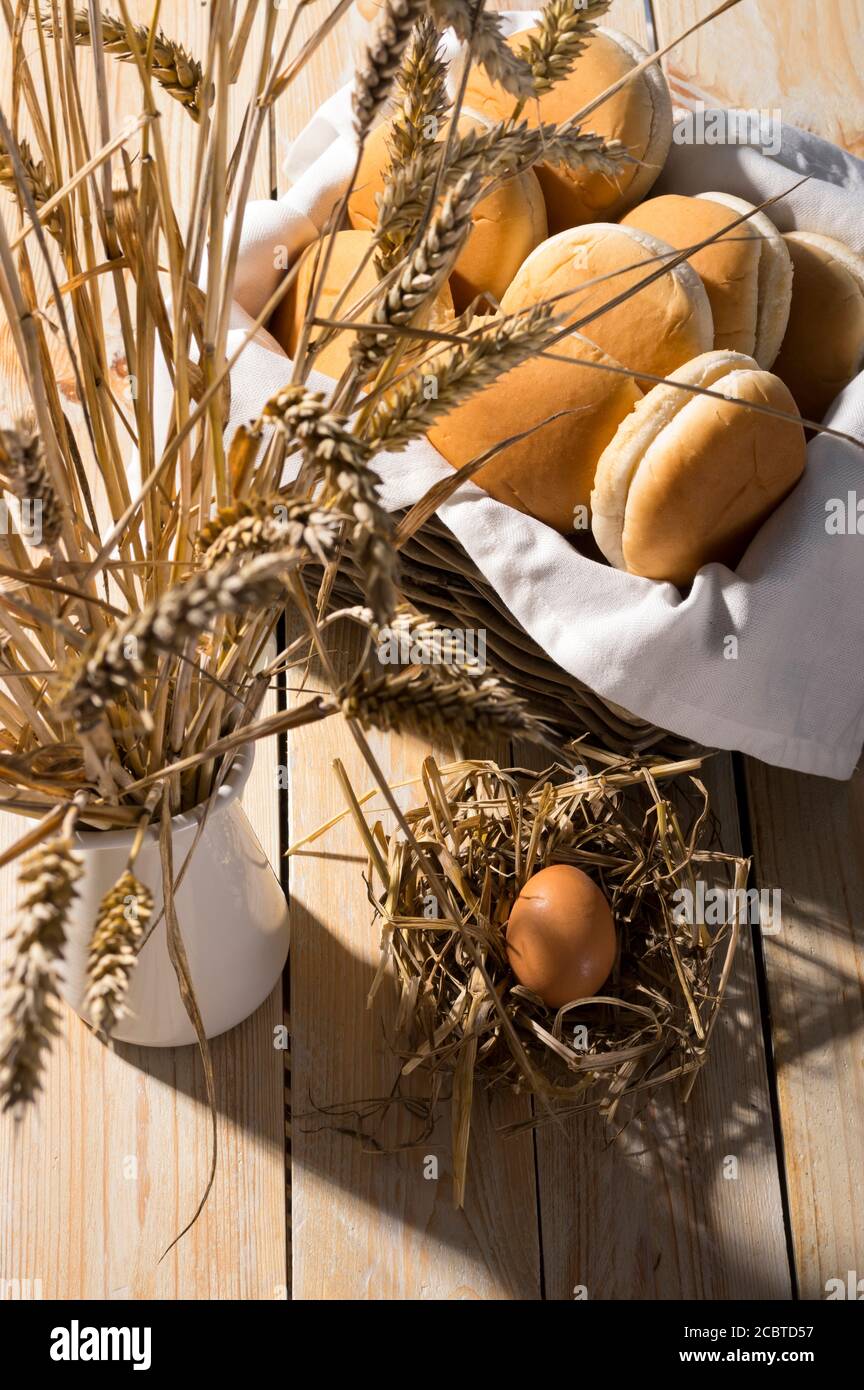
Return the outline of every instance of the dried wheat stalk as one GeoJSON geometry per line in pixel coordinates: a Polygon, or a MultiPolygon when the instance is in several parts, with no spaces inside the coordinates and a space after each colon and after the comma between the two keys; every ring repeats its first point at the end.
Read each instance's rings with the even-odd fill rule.
{"type": "Polygon", "coordinates": [[[441,169],[443,146],[439,144],[420,151],[409,162],[390,171],[379,202],[376,237],[381,244],[388,239],[405,241],[423,216],[433,182],[438,178],[442,189],[451,188],[468,174],[475,173],[484,180],[484,186],[522,172],[538,162],[584,168],[614,179],[623,165],[633,163],[633,157],[620,141],[608,140],[568,123],[558,126],[546,122],[530,129],[525,122],[502,121],[487,129],[469,129],[454,139],[446,163],[441,169]]]}
{"type": "MultiPolygon", "coordinates": [[[[184,46],[169,38],[159,28],[153,40],[153,77],[168,94],[183,105],[195,121],[200,121],[203,104],[203,71],[200,63],[191,56],[184,46]]],[[[131,63],[135,61],[125,22],[117,16],[101,14],[101,36],[104,49],[120,61],[131,63]]],[[[74,15],[74,42],[79,45],[90,45],[92,40],[89,12],[80,8],[74,15]]],[[[151,35],[147,25],[137,24],[132,26],[137,45],[142,55],[147,54],[151,35]]],[[[42,24],[48,34],[52,33],[52,25],[46,21],[42,24]]]]}
{"type": "Polygon", "coordinates": [[[152,892],[128,868],[102,900],[88,955],[88,982],[85,1000],[85,1008],[96,1031],[107,1041],[116,1025],[128,1012],[125,1003],[130,977],[135,964],[139,944],[152,916],[154,903],[152,892]]]}
{"type": "Polygon", "coordinates": [[[284,575],[309,560],[305,546],[266,554],[240,564],[235,556],[165,591],[161,598],[140,613],[133,613],[109,630],[89,655],[84,657],[72,677],[63,702],[64,708],[84,731],[100,721],[106,705],[152,673],[159,656],[182,654],[187,643],[201,637],[219,616],[240,616],[249,609],[278,603],[284,594],[284,575]]]}
{"type": "Polygon", "coordinates": [[[71,838],[66,834],[45,842],[21,861],[18,879],[24,890],[19,905],[19,919],[11,944],[12,956],[4,1002],[4,1036],[0,1051],[0,1106],[19,1112],[34,1099],[41,1087],[45,1053],[58,1030],[58,969],[66,943],[65,926],[71,904],[76,896],[75,884],[82,872],[82,857],[72,847],[71,838]]]}
{"type": "Polygon", "coordinates": [[[262,417],[282,430],[290,444],[299,445],[303,453],[305,472],[312,483],[323,482],[320,503],[334,508],[350,527],[348,539],[364,577],[364,588],[372,611],[383,621],[392,612],[395,600],[398,559],[393,544],[393,522],[378,500],[379,476],[369,467],[370,447],[350,430],[344,417],[330,410],[322,395],[293,384],[277,394],[266,404],[262,417]]]}
{"type": "MultiPolygon", "coordinates": [[[[530,714],[527,704],[494,677],[485,676],[467,667],[424,665],[378,676],[362,671],[338,692],[340,707],[346,718],[355,720],[365,729],[415,733],[436,739],[491,739],[502,736],[519,736],[541,742],[548,740],[548,730],[530,714]]],[[[434,624],[427,624],[430,635],[436,630],[434,624]]]]}
{"type": "Polygon", "coordinates": [[[306,500],[288,503],[279,493],[269,498],[257,498],[251,501],[240,500],[228,508],[221,509],[199,534],[197,544],[203,569],[211,569],[227,556],[261,554],[289,548],[300,549],[304,547],[322,564],[326,564],[336,546],[340,518],[335,512],[326,510],[306,500]]]}

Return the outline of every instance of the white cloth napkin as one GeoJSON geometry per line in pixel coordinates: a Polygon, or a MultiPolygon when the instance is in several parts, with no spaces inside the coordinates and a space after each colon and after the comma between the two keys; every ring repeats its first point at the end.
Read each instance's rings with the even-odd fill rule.
{"type": "MultiPolygon", "coordinates": [[[[828,535],[825,503],[864,495],[864,452],[825,435],[810,443],[804,478],[755,538],[735,572],[716,564],[703,567],[685,598],[673,586],[628,575],[587,559],[550,528],[493,500],[474,484],[466,484],[439,510],[439,514],[517,621],[560,667],[633,714],[708,746],[740,750],[777,765],[836,778],[852,775],[864,736],[864,534],[828,535]]],[[[776,158],[742,146],[674,146],[657,191],[693,193],[715,189],[758,201],[788,188],[805,173],[811,180],[770,211],[780,229],[801,228],[839,237],[864,254],[864,163],[811,135],[787,126],[776,158]]],[[[229,353],[272,292],[286,264],[314,239],[346,183],[354,162],[349,86],[326,102],[293,145],[286,164],[292,187],[279,202],[252,202],[246,209],[229,353]]],[[[241,357],[232,375],[231,427],[252,417],[287,377],[285,356],[263,330],[241,357]]],[[[391,509],[408,506],[451,469],[424,439],[401,454],[379,456],[384,502],[391,509]]],[[[864,441],[864,372],[836,399],[825,422],[864,441]]],[[[329,379],[312,374],[310,385],[326,389],[329,379]]],[[[531,20],[522,13],[509,18],[515,28],[531,20]]]]}

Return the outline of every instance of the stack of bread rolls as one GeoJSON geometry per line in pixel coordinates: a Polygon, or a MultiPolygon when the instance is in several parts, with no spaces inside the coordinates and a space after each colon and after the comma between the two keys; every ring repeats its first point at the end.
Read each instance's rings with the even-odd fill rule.
{"type": "MultiPolygon", "coordinates": [[[[585,127],[624,144],[634,157],[615,181],[593,170],[539,164],[497,186],[475,209],[471,231],[445,290],[426,317],[430,327],[475,314],[471,327],[551,302],[563,328],[553,350],[513,368],[473,397],[441,414],[428,438],[455,469],[495,449],[473,480],[494,497],[575,539],[590,526],[596,546],[611,566],[685,588],[706,563],[737,564],[758,529],[799,480],[805,465],[805,422],[819,422],[839,390],[861,369],[864,356],[864,259],[838,242],[800,229],[782,236],[766,212],[720,190],[694,196],[649,196],[670,149],[672,105],[663,72],[633,40],[610,29],[597,29],[567,76],[519,112],[529,125],[570,120],[629,73],[633,75],[591,111],[585,127]]],[[[367,138],[346,214],[351,230],[337,231],[321,317],[335,306],[351,282],[353,301],[374,289],[375,273],[369,248],[390,157],[390,129],[385,119],[367,138]]],[[[515,99],[477,66],[466,74],[458,133],[511,118],[515,99]]],[[[312,247],[271,328],[290,354],[297,348],[318,247],[312,247]]],[[[347,365],[350,334],[332,335],[315,365],[337,378],[347,365]]],[[[507,41],[517,49],[533,31],[518,32],[507,41]]]]}

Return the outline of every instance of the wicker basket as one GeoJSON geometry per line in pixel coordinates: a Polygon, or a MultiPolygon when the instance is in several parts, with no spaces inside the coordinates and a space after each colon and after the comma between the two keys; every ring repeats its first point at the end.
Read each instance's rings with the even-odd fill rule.
{"type": "MultiPolygon", "coordinates": [[[[597,695],[576,678],[558,667],[521,627],[451,533],[434,515],[402,548],[400,586],[408,601],[443,627],[485,630],[488,666],[528,700],[534,712],[571,737],[585,732],[611,751],[624,754],[652,752],[677,758],[701,751],[690,741],[658,728],[597,695]]],[[[332,594],[343,602],[356,603],[360,591],[349,570],[340,569],[332,594]]]]}

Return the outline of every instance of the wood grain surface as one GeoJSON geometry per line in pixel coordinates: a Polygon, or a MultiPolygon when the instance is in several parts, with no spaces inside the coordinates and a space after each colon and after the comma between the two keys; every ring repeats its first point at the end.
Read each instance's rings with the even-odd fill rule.
{"type": "MultiPolygon", "coordinates": [[[[741,0],[740,4],[680,44],[665,61],[673,90],[687,104],[701,100],[707,104],[781,111],[781,120],[818,134],[860,156],[864,153],[864,73],[859,55],[864,27],[863,0],[835,0],[816,6],[809,0],[741,0]]],[[[665,44],[699,18],[717,7],[717,0],[651,0],[660,44],[665,44]]]]}
{"type": "MultiPolygon", "coordinates": [[[[825,1297],[825,1280],[864,1270],[862,932],[864,801],[861,778],[842,786],[749,764],[734,784],[732,759],[713,759],[708,774],[727,850],[753,848],[756,886],[781,887],[783,908],[778,934],[745,941],[712,1059],[686,1109],[661,1098],[613,1145],[593,1119],[504,1141],[496,1129],[526,1114],[526,1101],[476,1105],[467,1210],[455,1213],[449,1199],[447,1130],[426,1137],[411,1114],[392,1112],[384,1136],[412,1145],[394,1157],[348,1135],[357,1117],[326,1110],[388,1095],[395,1079],[385,1011],[364,1008],[377,950],[356,835],[346,822],[287,862],[292,912],[293,1294],[310,1299],[569,1299],[582,1287],[592,1299],[825,1297]],[[438,1158],[438,1180],[424,1176],[428,1156],[438,1158]]],[[[252,1020],[214,1044],[222,1158],[215,1190],[199,1225],[160,1266],[157,1257],[194,1208],[207,1168],[208,1115],[195,1051],[104,1050],[68,1015],[39,1112],[17,1129],[6,1120],[0,1129],[0,1278],[40,1279],[44,1297],[283,1298],[288,1286],[282,1064],[272,1036],[283,1015],[278,989],[252,1020]]],[[[864,96],[856,57],[864,24],[861,1],[744,0],[736,9],[674,51],[666,64],[676,90],[690,99],[781,108],[785,118],[862,152],[864,96]]],[[[345,726],[332,721],[298,732],[288,740],[288,839],[297,839],[344,807],[331,762],[339,756],[358,789],[373,783],[345,726]]],[[[282,166],[291,140],[322,100],[350,75],[363,23],[355,13],[341,22],[276,109],[252,195],[284,189],[282,166]]],[[[614,0],[607,22],[647,43],[646,13],[663,42],[711,7],[709,0],[614,0]]],[[[273,863],[280,852],[275,749],[260,750],[246,805],[273,863]]],[[[173,0],[161,6],[161,25],[201,56],[206,46],[207,7],[173,0]]],[[[416,775],[429,744],[383,736],[372,742],[381,767],[396,782],[416,775]]],[[[179,187],[192,149],[189,120],[167,97],[162,104],[179,187]]],[[[135,79],[123,68],[108,65],[115,112],[128,113],[135,79]]],[[[319,0],[301,13],[297,46],[331,7],[319,0]]],[[[9,871],[0,874],[0,915],[8,922],[15,889],[9,871]]],[[[355,648],[347,637],[334,642],[334,657],[348,664],[355,648]]],[[[7,102],[12,78],[1,49],[0,96],[7,102]]],[[[20,832],[19,822],[3,817],[0,843],[20,832]]],[[[235,99],[238,126],[249,98],[241,81],[235,99]]]]}

